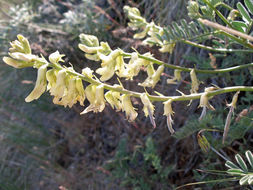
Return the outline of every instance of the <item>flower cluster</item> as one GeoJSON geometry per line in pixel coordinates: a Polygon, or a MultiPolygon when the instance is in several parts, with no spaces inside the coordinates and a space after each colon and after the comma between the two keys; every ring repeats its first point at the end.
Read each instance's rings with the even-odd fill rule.
{"type": "MultiPolygon", "coordinates": [[[[148,77],[143,83],[139,83],[140,86],[146,87],[150,87],[154,88],[157,83],[160,79],[161,74],[164,70],[164,65],[162,65],[155,70],[152,62],[144,59],[140,58],[136,52],[132,53],[130,58],[129,63],[125,63],[124,58],[124,52],[120,49],[112,50],[107,43],[103,42],[99,43],[98,39],[94,36],[90,35],[82,34],[80,36],[81,42],[79,45],[80,49],[85,52],[85,56],[89,59],[97,61],[101,61],[101,67],[96,70],[97,74],[101,75],[100,80],[102,81],[106,81],[112,78],[115,73],[118,77],[125,78],[128,80],[133,80],[133,76],[134,77],[138,75],[142,67],[147,71],[148,77]]],[[[143,55],[143,56],[152,58],[152,56],[149,52],[143,55]]]]}
{"type": "MultiPolygon", "coordinates": [[[[207,109],[215,110],[208,100],[215,94],[213,92],[218,90],[218,87],[207,87],[203,93],[198,93],[199,87],[199,82],[194,68],[190,70],[191,86],[190,95],[186,95],[180,92],[182,96],[167,97],[161,94],[157,93],[160,96],[150,96],[147,92],[142,93],[126,90],[121,83],[119,84],[109,85],[102,82],[108,80],[115,74],[121,77],[131,80],[140,72],[141,68],[147,72],[148,77],[144,82],[138,84],[144,87],[150,87],[154,88],[164,70],[165,64],[156,63],[160,65],[155,71],[152,55],[148,53],[140,55],[136,52],[130,54],[124,53],[121,49],[112,50],[107,43],[98,41],[97,37],[90,35],[80,34],[81,42],[78,47],[85,52],[85,56],[89,59],[102,62],[101,67],[96,70],[97,74],[101,75],[100,80],[94,75],[94,71],[87,67],[82,70],[82,73],[77,73],[72,66],[68,67],[62,65],[64,55],[57,51],[51,54],[48,60],[41,56],[37,56],[32,54],[28,40],[21,35],[17,36],[18,40],[13,41],[9,50],[9,57],[4,57],[3,61],[7,64],[16,68],[33,67],[37,69],[37,79],[33,90],[25,99],[26,103],[38,99],[47,90],[53,97],[53,103],[70,108],[77,103],[83,106],[86,99],[90,104],[80,114],[84,114],[92,111],[96,113],[103,111],[107,102],[114,110],[125,112],[127,120],[131,122],[137,118],[138,114],[132,103],[131,96],[139,97],[143,105],[143,111],[146,117],[149,117],[154,129],[156,126],[154,114],[155,112],[155,107],[151,101],[162,101],[164,105],[164,114],[167,118],[167,127],[171,134],[175,132],[172,126],[174,113],[172,109],[172,105],[173,101],[192,100],[200,97],[200,102],[199,107],[203,108],[201,115],[199,119],[200,121],[206,114],[207,109]],[[130,58],[129,63],[125,63],[124,58],[130,58]],[[89,84],[84,86],[83,81],[85,81],[89,84]]],[[[231,120],[232,114],[235,108],[239,92],[237,92],[234,97],[231,104],[229,104],[230,110],[226,121],[223,138],[224,143],[231,120]]],[[[174,69],[174,78],[167,81],[169,83],[174,83],[181,80],[181,69],[174,69]]]]}
{"type": "Polygon", "coordinates": [[[163,28],[159,26],[157,26],[154,22],[148,23],[145,18],[141,17],[141,15],[138,9],[133,7],[125,6],[124,9],[130,21],[128,24],[133,30],[141,29],[142,31],[138,33],[136,33],[133,37],[136,39],[142,39],[148,36],[143,42],[144,45],[148,45],[152,47],[154,44],[159,46],[162,47],[158,50],[163,53],[167,52],[172,53],[174,49],[175,45],[175,43],[162,39],[161,35],[162,36],[163,36],[165,32],[163,28]]]}

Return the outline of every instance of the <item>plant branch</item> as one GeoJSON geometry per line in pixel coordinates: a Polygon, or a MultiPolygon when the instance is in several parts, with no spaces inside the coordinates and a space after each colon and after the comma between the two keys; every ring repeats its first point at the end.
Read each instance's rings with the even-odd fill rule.
{"type": "MultiPolygon", "coordinates": [[[[250,64],[241,65],[228,68],[223,69],[207,70],[195,69],[196,74],[197,73],[212,74],[224,73],[233,71],[250,67],[253,67],[253,63],[248,63],[250,64]]],[[[141,58],[152,62],[159,65],[164,65],[166,67],[173,69],[175,69],[187,72],[192,72],[190,71],[194,68],[187,68],[170,64],[163,62],[154,58],[153,58],[138,54],[139,58],[141,58]]],[[[126,57],[130,57],[132,55],[129,53],[122,53],[121,55],[126,57]]]]}
{"type": "MultiPolygon", "coordinates": [[[[87,77],[84,75],[71,70],[68,70],[67,68],[66,72],[72,75],[80,77],[83,80],[92,84],[97,85],[104,85],[104,87],[105,89],[114,91],[119,92],[122,94],[128,94],[132,96],[140,98],[140,97],[142,93],[132,91],[122,88],[117,87],[107,84],[100,82],[99,80],[87,77]]],[[[157,96],[149,95],[149,99],[152,101],[166,101],[170,99],[172,99],[172,101],[187,101],[196,99],[200,99],[201,95],[205,92],[201,93],[199,93],[187,95],[177,96],[157,96]]],[[[208,92],[207,96],[210,97],[217,95],[226,93],[230,92],[241,91],[253,91],[253,87],[247,86],[234,86],[236,87],[231,87],[223,88],[216,90],[208,92]]],[[[59,65],[54,64],[50,63],[50,66],[60,70],[64,68],[59,65]]]]}

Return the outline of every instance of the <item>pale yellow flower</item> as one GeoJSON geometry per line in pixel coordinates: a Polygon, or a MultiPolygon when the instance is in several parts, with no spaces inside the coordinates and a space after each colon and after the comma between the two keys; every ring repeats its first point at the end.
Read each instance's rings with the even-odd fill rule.
{"type": "Polygon", "coordinates": [[[29,67],[33,66],[33,63],[29,63],[25,61],[18,60],[8,57],[3,57],[3,61],[7,64],[15,68],[22,68],[29,67]]]}
{"type": "Polygon", "coordinates": [[[87,86],[85,90],[85,94],[87,98],[90,103],[90,105],[82,112],[79,114],[84,114],[89,112],[92,111],[95,113],[103,111],[105,107],[104,90],[104,86],[102,85],[97,86],[92,84],[88,86],[87,86]]]}
{"type": "Polygon", "coordinates": [[[153,71],[151,66],[147,68],[148,77],[143,83],[139,83],[140,86],[146,87],[150,87],[154,88],[157,83],[160,79],[160,77],[164,70],[164,65],[160,65],[156,71],[155,72],[153,71]]]}
{"type": "Polygon", "coordinates": [[[198,80],[194,69],[192,69],[190,73],[190,77],[192,82],[191,87],[191,93],[197,93],[197,92],[199,88],[199,81],[198,80]]]}
{"type": "Polygon", "coordinates": [[[61,58],[65,56],[64,54],[60,54],[59,51],[57,51],[55,52],[51,54],[50,53],[49,60],[50,62],[56,64],[58,64],[59,62],[63,62],[65,61],[61,58]]]}
{"type": "Polygon", "coordinates": [[[135,120],[138,114],[135,110],[135,109],[132,104],[131,102],[130,95],[125,94],[121,96],[122,102],[122,110],[125,111],[126,115],[126,118],[131,122],[135,120]]]}
{"type": "Polygon", "coordinates": [[[173,123],[172,117],[174,114],[174,113],[172,109],[172,105],[171,105],[173,100],[171,99],[170,99],[163,103],[164,105],[164,115],[168,116],[167,117],[167,125],[168,129],[172,135],[175,132],[172,125],[173,123]]]}
{"type": "Polygon", "coordinates": [[[122,108],[122,106],[120,98],[120,93],[115,91],[108,91],[105,95],[105,97],[106,101],[110,104],[113,109],[114,109],[115,107],[116,111],[120,111],[122,108]]]}
{"type": "Polygon", "coordinates": [[[154,128],[156,127],[154,116],[154,110],[155,110],[154,106],[149,99],[146,93],[142,93],[140,96],[140,98],[144,106],[143,109],[144,112],[146,117],[149,116],[151,122],[154,128]]]}
{"type": "Polygon", "coordinates": [[[26,102],[30,102],[37,99],[45,92],[47,84],[46,76],[47,68],[48,65],[45,65],[41,66],[38,70],[37,78],[35,86],[31,93],[27,96],[25,100],[26,102]]]}
{"type": "Polygon", "coordinates": [[[50,90],[49,90],[51,95],[54,96],[55,96],[53,100],[53,101],[55,104],[59,104],[60,103],[59,100],[66,94],[67,90],[67,74],[65,69],[63,69],[59,71],[56,76],[56,81],[55,85],[51,86],[50,90]]]}

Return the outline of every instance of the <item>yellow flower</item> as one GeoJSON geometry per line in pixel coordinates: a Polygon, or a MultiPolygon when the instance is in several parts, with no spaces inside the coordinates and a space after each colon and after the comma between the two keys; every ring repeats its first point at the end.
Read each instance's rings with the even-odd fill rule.
{"type": "Polygon", "coordinates": [[[29,67],[33,66],[33,63],[29,63],[25,61],[18,60],[8,57],[3,57],[3,61],[7,64],[15,68],[22,68],[29,67]]]}
{"type": "Polygon", "coordinates": [[[170,99],[163,103],[164,105],[164,115],[168,116],[167,117],[167,125],[168,129],[172,135],[175,132],[172,126],[173,122],[172,117],[174,114],[173,110],[172,109],[172,104],[171,106],[172,102],[172,99],[170,99]]]}
{"type": "Polygon", "coordinates": [[[12,53],[15,52],[18,52],[26,54],[31,54],[31,50],[29,42],[25,37],[19,34],[20,35],[17,35],[18,40],[16,40],[10,43],[12,47],[8,50],[12,53]]]}
{"type": "Polygon", "coordinates": [[[100,112],[102,112],[105,107],[104,90],[104,85],[100,85],[98,86],[90,84],[90,85],[86,87],[85,92],[85,94],[87,98],[90,103],[90,105],[82,112],[79,114],[84,114],[89,112],[92,111],[95,113],[100,112]]]}
{"type": "Polygon", "coordinates": [[[27,96],[25,100],[26,102],[30,102],[37,99],[45,92],[47,84],[46,77],[47,68],[48,64],[41,66],[38,70],[37,78],[35,86],[32,92],[27,96]]]}
{"type": "Polygon", "coordinates": [[[172,54],[173,51],[176,44],[177,43],[170,43],[166,41],[164,41],[162,47],[158,50],[163,53],[167,52],[171,54],[172,54]]]}
{"type": "Polygon", "coordinates": [[[135,110],[135,109],[132,104],[131,102],[130,95],[125,94],[121,96],[122,102],[122,110],[125,111],[127,119],[131,122],[135,120],[138,114],[135,110]]]}
{"type": "Polygon", "coordinates": [[[154,118],[154,106],[149,99],[146,93],[142,93],[140,96],[140,98],[142,102],[144,105],[143,110],[145,114],[146,117],[149,116],[151,122],[154,128],[156,127],[155,121],[154,118]]]}
{"type": "Polygon", "coordinates": [[[63,69],[59,71],[56,76],[56,81],[55,85],[51,86],[50,90],[50,94],[53,96],[55,96],[53,100],[53,101],[55,104],[59,104],[61,105],[59,101],[66,93],[67,91],[66,85],[67,87],[66,81],[67,83],[67,74],[65,69],[63,69]]]}
{"type": "Polygon", "coordinates": [[[191,93],[197,93],[197,92],[199,88],[199,81],[198,80],[194,69],[192,69],[190,73],[190,77],[192,82],[191,87],[191,93]]]}
{"type": "Polygon", "coordinates": [[[78,102],[79,100],[80,105],[84,106],[83,101],[84,103],[85,97],[85,92],[83,86],[82,79],[78,78],[75,78],[76,82],[76,86],[77,96],[76,98],[78,102]]]}
{"type": "Polygon", "coordinates": [[[58,71],[54,69],[51,69],[47,71],[46,76],[47,82],[48,80],[47,90],[49,90],[54,86],[56,85],[56,80],[57,80],[56,76],[58,72],[58,71]]]}
{"type": "Polygon", "coordinates": [[[30,54],[26,54],[18,52],[13,52],[15,53],[9,53],[9,55],[13,58],[17,60],[28,62],[36,61],[38,58],[37,56],[30,54]]]}
{"type": "Polygon", "coordinates": [[[105,94],[105,97],[106,101],[110,104],[113,109],[116,108],[116,111],[120,111],[122,109],[122,105],[120,99],[120,94],[119,92],[109,91],[105,94]]]}
{"type": "Polygon", "coordinates": [[[106,81],[110,79],[114,74],[115,72],[116,62],[116,58],[120,55],[121,51],[122,50],[114,50],[107,56],[106,56],[102,54],[98,53],[98,55],[102,61],[101,65],[102,67],[96,70],[96,73],[100,74],[101,76],[100,80],[102,81],[106,81]]]}
{"type": "Polygon", "coordinates": [[[236,104],[238,99],[238,94],[239,96],[240,91],[239,91],[234,94],[236,95],[234,95],[231,103],[226,106],[229,106],[230,108],[229,113],[228,113],[225,124],[224,129],[223,137],[222,142],[224,145],[225,141],[225,140],[227,136],[231,122],[233,113],[234,113],[234,109],[236,108],[236,104]]]}
{"type": "Polygon", "coordinates": [[[199,120],[202,120],[206,114],[206,112],[207,108],[213,110],[215,110],[215,108],[210,104],[208,100],[210,100],[208,99],[212,97],[208,97],[208,93],[210,89],[208,88],[206,88],[204,93],[202,94],[200,98],[200,102],[199,107],[202,107],[203,109],[200,117],[199,120]]]}
{"type": "Polygon", "coordinates": [[[65,56],[64,54],[60,54],[59,51],[57,51],[55,52],[51,54],[50,53],[49,60],[50,62],[56,64],[58,64],[59,62],[63,62],[65,61],[61,58],[65,56]]]}
{"type": "Polygon", "coordinates": [[[152,68],[154,67],[150,65],[149,65],[147,69],[148,77],[143,83],[139,83],[140,86],[146,87],[150,87],[154,88],[157,83],[160,79],[160,77],[164,70],[164,65],[160,65],[156,71],[154,72],[152,68]]]}

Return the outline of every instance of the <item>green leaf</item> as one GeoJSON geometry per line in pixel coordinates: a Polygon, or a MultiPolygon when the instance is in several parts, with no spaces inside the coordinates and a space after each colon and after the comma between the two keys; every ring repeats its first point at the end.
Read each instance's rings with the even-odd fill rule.
{"type": "Polygon", "coordinates": [[[236,154],[235,157],[236,160],[239,165],[243,170],[243,171],[247,172],[248,170],[247,166],[242,158],[239,154],[236,154]]]}
{"type": "Polygon", "coordinates": [[[248,150],[248,151],[245,152],[246,158],[247,156],[248,162],[249,162],[252,169],[253,169],[253,156],[252,152],[248,150]]]}
{"type": "Polygon", "coordinates": [[[253,175],[250,175],[250,179],[249,177],[248,182],[249,185],[253,185],[253,175]]]}
{"type": "Polygon", "coordinates": [[[239,167],[232,162],[230,161],[226,161],[225,166],[232,169],[241,169],[239,167]]]}
{"type": "Polygon", "coordinates": [[[238,2],[237,4],[237,8],[242,16],[244,21],[248,23],[250,23],[252,21],[248,12],[244,6],[243,7],[242,3],[238,2]]]}
{"type": "Polygon", "coordinates": [[[240,169],[229,169],[228,168],[227,173],[231,175],[237,175],[235,176],[241,175],[239,176],[243,175],[244,177],[245,173],[240,169]]]}
{"type": "Polygon", "coordinates": [[[232,24],[235,29],[239,31],[244,33],[246,31],[247,27],[247,26],[244,22],[240,21],[233,21],[232,24]]]}
{"type": "Polygon", "coordinates": [[[239,182],[241,184],[239,185],[244,185],[248,183],[248,180],[250,176],[249,175],[245,175],[247,176],[242,177],[239,182]]]}
{"type": "Polygon", "coordinates": [[[253,0],[244,0],[244,2],[249,12],[253,15],[253,0]]]}

